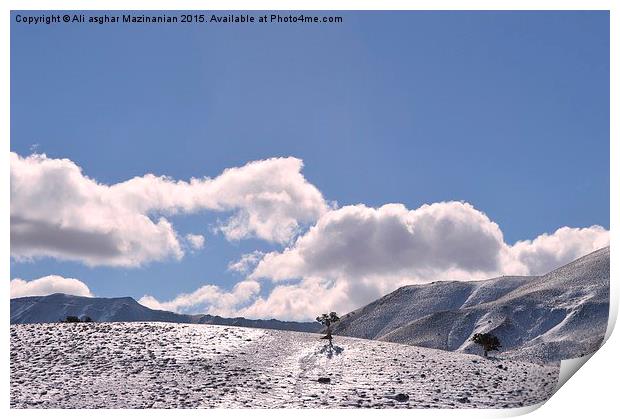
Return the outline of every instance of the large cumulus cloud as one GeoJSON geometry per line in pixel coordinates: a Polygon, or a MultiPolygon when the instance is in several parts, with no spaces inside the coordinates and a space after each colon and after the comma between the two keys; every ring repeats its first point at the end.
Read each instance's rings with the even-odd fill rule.
{"type": "MultiPolygon", "coordinates": [[[[21,156],[11,152],[11,255],[18,260],[46,256],[59,259],[79,261],[89,265],[138,266],[153,261],[169,258],[180,259],[184,253],[182,241],[167,217],[178,212],[192,213],[204,210],[233,212],[232,218],[220,224],[219,229],[231,240],[253,237],[284,244],[297,233],[301,225],[315,220],[329,208],[318,190],[301,175],[302,161],[295,158],[276,158],[248,163],[242,167],[228,169],[215,178],[192,179],[188,182],[150,174],[111,185],[102,184],[86,176],[78,165],[68,159],[55,159],[42,155],[21,156]]],[[[195,239],[190,244],[196,246],[195,239]]]]}
{"type": "Polygon", "coordinates": [[[375,209],[364,205],[348,206],[327,213],[304,235],[299,238],[293,246],[281,252],[271,252],[259,263],[252,276],[256,278],[265,277],[276,280],[312,276],[350,277],[395,275],[421,277],[432,277],[436,271],[461,270],[469,272],[493,272],[498,269],[504,236],[498,226],[485,215],[468,204],[459,202],[447,202],[421,206],[416,210],[409,210],[402,204],[390,204],[375,209]]]}

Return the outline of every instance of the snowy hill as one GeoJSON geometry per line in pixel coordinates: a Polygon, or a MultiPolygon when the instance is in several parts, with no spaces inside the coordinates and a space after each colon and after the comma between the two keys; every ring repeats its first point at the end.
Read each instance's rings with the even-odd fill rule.
{"type": "Polygon", "coordinates": [[[606,330],[609,305],[609,246],[592,253],[545,275],[537,277],[502,277],[478,282],[441,282],[403,287],[356,311],[344,316],[334,329],[335,334],[403,343],[432,348],[471,353],[480,351],[469,339],[475,333],[489,332],[497,335],[502,343],[501,357],[519,357],[539,361],[553,361],[577,357],[592,352],[600,346],[606,330]]]}
{"type": "Polygon", "coordinates": [[[552,395],[559,373],[558,364],[542,366],[516,360],[493,360],[477,356],[364,339],[336,337],[332,351],[317,334],[220,326],[135,322],[131,323],[59,323],[10,325],[10,406],[20,408],[120,408],[279,407],[294,408],[298,407],[479,408],[519,407],[544,401],[552,395]]]}
{"type": "Polygon", "coordinates": [[[11,317],[11,324],[30,323],[42,323],[57,322],[69,316],[89,317],[96,322],[118,322],[151,321],[224,325],[265,328],[270,329],[314,332],[321,328],[319,323],[290,322],[275,320],[254,320],[242,318],[226,318],[202,314],[196,315],[179,314],[167,311],[151,309],[140,304],[131,297],[115,298],[94,298],[68,295],[64,294],[53,294],[46,296],[25,297],[11,299],[10,307],[11,317]]]}

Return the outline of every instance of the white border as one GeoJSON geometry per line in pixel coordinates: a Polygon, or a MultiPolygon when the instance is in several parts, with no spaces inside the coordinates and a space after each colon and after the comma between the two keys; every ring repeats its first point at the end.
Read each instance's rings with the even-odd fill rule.
{"type": "MultiPolygon", "coordinates": [[[[0,106],[0,126],[4,130],[5,152],[0,153],[0,165],[2,172],[0,183],[0,227],[3,233],[0,240],[0,251],[5,261],[0,268],[0,272],[5,279],[2,319],[10,318],[8,301],[9,291],[9,207],[10,190],[9,173],[9,113],[10,97],[9,52],[10,10],[259,10],[512,10],[610,10],[611,44],[611,73],[610,132],[612,141],[610,145],[611,191],[611,270],[612,286],[609,336],[615,324],[618,308],[618,276],[620,269],[617,263],[619,251],[615,246],[620,214],[620,165],[618,139],[618,82],[618,26],[620,22],[618,2],[607,0],[523,0],[519,1],[479,0],[423,0],[412,1],[396,0],[372,1],[333,0],[297,1],[272,0],[258,1],[224,0],[210,1],[186,0],[173,1],[115,0],[104,1],[52,0],[4,0],[2,6],[0,56],[5,64],[0,69],[2,84],[6,93],[0,106]]],[[[540,417],[549,415],[571,417],[597,416],[608,417],[616,405],[618,361],[614,353],[619,353],[620,343],[616,334],[611,337],[599,352],[595,354],[585,367],[541,408],[531,415],[540,417]]],[[[86,415],[98,417],[120,416],[143,417],[175,416],[196,417],[204,415],[230,417],[248,415],[288,417],[293,414],[299,418],[357,416],[370,416],[378,413],[387,417],[418,416],[425,417],[503,417],[526,413],[532,408],[509,410],[427,410],[401,411],[386,409],[380,411],[359,409],[344,411],[335,409],[326,411],[306,410],[240,410],[128,411],[92,410],[88,412],[77,410],[10,410],[11,417],[30,417],[44,414],[51,417],[82,417],[86,415]]],[[[5,410],[9,405],[9,366],[8,362],[9,334],[9,323],[6,319],[2,329],[4,361],[2,367],[5,410]]]]}

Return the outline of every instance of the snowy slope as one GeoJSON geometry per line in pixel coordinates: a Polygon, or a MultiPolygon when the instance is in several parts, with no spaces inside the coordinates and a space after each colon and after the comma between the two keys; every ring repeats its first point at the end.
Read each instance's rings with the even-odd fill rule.
{"type": "Polygon", "coordinates": [[[469,339],[474,333],[491,332],[499,337],[503,347],[501,357],[521,357],[535,361],[554,361],[582,356],[595,350],[600,346],[606,329],[609,303],[609,246],[540,277],[504,277],[485,281],[460,283],[446,282],[404,287],[345,317],[335,329],[336,334],[370,338],[440,349],[470,353],[480,351],[469,339]],[[450,295],[457,295],[456,299],[450,304],[450,295]]]}
{"type": "Polygon", "coordinates": [[[316,323],[292,322],[273,320],[253,320],[240,317],[236,318],[226,318],[202,314],[196,315],[179,314],[167,311],[151,309],[140,304],[130,297],[116,298],[93,298],[68,295],[59,293],[46,296],[25,297],[11,299],[10,309],[11,315],[11,324],[26,323],[42,323],[57,322],[69,316],[77,316],[81,318],[87,316],[97,322],[159,321],[168,322],[228,325],[274,329],[313,332],[318,331],[320,324],[316,323]]]}
{"type": "Polygon", "coordinates": [[[336,337],[333,351],[315,334],[221,326],[162,323],[89,323],[73,324],[11,324],[10,407],[66,408],[219,407],[319,407],[324,408],[357,407],[429,408],[518,407],[540,402],[551,396],[559,373],[558,365],[542,366],[515,360],[496,360],[470,355],[370,340],[336,337]]]}
{"type": "Polygon", "coordinates": [[[532,277],[502,277],[485,281],[470,282],[450,281],[439,281],[428,284],[405,286],[353,312],[343,316],[341,320],[334,328],[335,334],[371,339],[376,339],[409,323],[433,313],[457,309],[494,300],[529,281],[532,277]]]}

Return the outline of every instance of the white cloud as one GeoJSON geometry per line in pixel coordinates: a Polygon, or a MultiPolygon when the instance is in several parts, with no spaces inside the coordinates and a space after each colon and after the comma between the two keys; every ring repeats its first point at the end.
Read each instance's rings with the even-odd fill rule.
{"type": "Polygon", "coordinates": [[[543,234],[532,240],[519,241],[509,248],[511,257],[523,267],[514,269],[521,270],[533,275],[543,274],[603,247],[609,245],[609,231],[597,225],[586,228],[575,228],[561,227],[552,234],[543,234]]]}
{"type": "Polygon", "coordinates": [[[179,312],[190,310],[194,312],[199,311],[203,311],[209,314],[215,314],[225,316],[231,316],[235,314],[241,305],[247,304],[249,300],[259,293],[260,289],[260,285],[257,281],[246,280],[238,283],[233,287],[232,291],[228,292],[215,285],[206,285],[199,288],[192,293],[180,294],[172,300],[161,302],[152,296],[148,295],[143,296],[139,301],[139,303],[153,309],[165,310],[179,312]]]}
{"type": "Polygon", "coordinates": [[[56,275],[50,275],[41,278],[29,281],[17,278],[10,281],[10,297],[13,298],[29,296],[36,296],[47,295],[57,293],[62,293],[72,295],[91,297],[93,296],[87,285],[77,279],[71,278],[66,278],[56,275]]]}
{"type": "Polygon", "coordinates": [[[204,248],[205,239],[204,236],[195,234],[187,234],[185,237],[191,248],[198,250],[204,248]]]}
{"type": "Polygon", "coordinates": [[[352,284],[348,281],[333,281],[317,278],[309,278],[294,284],[276,286],[266,298],[256,298],[252,303],[238,310],[236,315],[252,318],[273,318],[290,320],[305,321],[313,319],[320,313],[336,310],[340,313],[348,312],[373,300],[375,293],[371,294],[370,299],[360,299],[361,294],[350,288],[352,284]]]}
{"type": "Polygon", "coordinates": [[[375,209],[364,205],[348,206],[326,213],[307,233],[299,238],[293,246],[283,251],[267,254],[252,274],[254,279],[263,277],[276,280],[314,276],[343,277],[394,277],[435,278],[437,274],[449,271],[463,271],[469,273],[483,273],[496,272],[500,265],[500,258],[503,245],[503,235],[497,224],[468,203],[454,202],[442,202],[410,210],[400,204],[390,204],[375,209]]]}
{"type": "Polygon", "coordinates": [[[262,258],[264,255],[264,253],[258,250],[253,252],[242,255],[240,259],[234,262],[229,263],[228,270],[244,274],[248,273],[262,258]]]}
{"type": "Polygon", "coordinates": [[[302,161],[295,158],[276,158],[248,163],[244,167],[227,169],[216,178],[191,179],[188,183],[149,174],[112,185],[102,184],[84,175],[80,167],[70,160],[49,158],[38,154],[23,158],[11,152],[11,255],[18,260],[46,257],[83,262],[88,265],[135,266],[168,258],[181,259],[184,254],[179,238],[171,223],[165,216],[181,212],[192,213],[204,210],[233,212],[231,218],[219,227],[229,240],[253,237],[280,243],[286,242],[298,232],[300,227],[317,219],[328,207],[318,189],[306,181],[301,173],[302,161]]]}

